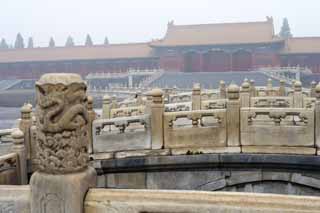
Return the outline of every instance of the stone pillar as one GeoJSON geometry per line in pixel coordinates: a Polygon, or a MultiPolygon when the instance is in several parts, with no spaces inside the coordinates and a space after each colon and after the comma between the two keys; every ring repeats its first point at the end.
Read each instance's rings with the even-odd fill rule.
{"type": "Polygon", "coordinates": [[[227,145],[235,147],[236,146],[240,146],[240,109],[239,92],[239,88],[236,84],[231,84],[227,89],[227,94],[228,98],[227,105],[227,145]]]}
{"type": "Polygon", "coordinates": [[[310,93],[310,97],[316,97],[316,94],[315,89],[317,85],[315,81],[312,81],[311,84],[310,93]]]}
{"type": "Polygon", "coordinates": [[[316,102],[315,105],[315,144],[317,148],[317,153],[319,156],[320,152],[320,119],[320,84],[317,84],[317,85],[315,89],[316,102]]]}
{"type": "Polygon", "coordinates": [[[12,152],[17,153],[18,157],[17,167],[19,180],[21,185],[25,185],[28,184],[27,169],[27,155],[25,146],[24,141],[24,134],[21,130],[17,129],[18,130],[13,131],[11,135],[13,139],[13,141],[12,152]]]}
{"type": "Polygon", "coordinates": [[[152,143],[152,149],[160,149],[163,147],[164,143],[163,118],[164,109],[163,96],[163,91],[160,89],[154,89],[149,93],[152,97],[151,110],[151,123],[152,143]]]}
{"type": "Polygon", "coordinates": [[[302,85],[300,81],[295,81],[294,86],[293,103],[294,108],[303,108],[303,98],[302,89],[302,85]]]}
{"type": "Polygon", "coordinates": [[[220,93],[219,97],[221,98],[219,99],[226,99],[226,95],[227,97],[226,92],[226,86],[224,81],[222,80],[221,79],[219,87],[220,93]]]}
{"type": "Polygon", "coordinates": [[[115,109],[119,107],[118,106],[117,97],[114,95],[113,94],[111,101],[111,109],[115,109]]]}
{"type": "Polygon", "coordinates": [[[137,106],[139,106],[143,105],[142,93],[140,91],[136,93],[136,100],[137,106]]]}
{"type": "Polygon", "coordinates": [[[109,119],[110,117],[111,104],[111,100],[109,95],[105,95],[103,98],[102,114],[102,118],[105,119],[109,119]]]}
{"type": "Polygon", "coordinates": [[[87,192],[90,187],[95,187],[96,183],[96,173],[94,169],[88,166],[89,158],[87,150],[88,139],[89,117],[87,107],[86,85],[79,75],[73,74],[60,73],[58,74],[44,74],[36,84],[37,112],[37,138],[39,170],[32,175],[30,183],[31,191],[31,213],[83,213],[84,200],[87,192]]]}
{"type": "Polygon", "coordinates": [[[272,79],[269,78],[267,82],[266,91],[266,95],[268,96],[272,96],[273,85],[272,84],[272,79]]]}
{"type": "Polygon", "coordinates": [[[30,129],[32,125],[32,106],[28,105],[29,104],[24,104],[21,109],[21,120],[19,124],[19,129],[23,132],[24,136],[24,142],[26,147],[27,159],[30,159],[31,153],[32,152],[31,147],[31,142],[30,129]]]}
{"type": "Polygon", "coordinates": [[[133,88],[133,77],[130,73],[128,76],[128,86],[129,88],[133,88]]]}
{"type": "Polygon", "coordinates": [[[95,120],[97,115],[96,114],[93,108],[93,100],[92,96],[88,96],[87,98],[88,104],[88,110],[89,122],[88,127],[89,125],[88,130],[89,134],[88,149],[88,153],[93,153],[93,139],[92,124],[94,120],[95,120]]]}
{"type": "Polygon", "coordinates": [[[252,78],[250,81],[250,97],[256,97],[257,96],[257,92],[255,86],[255,82],[252,78]]]}
{"type": "Polygon", "coordinates": [[[243,82],[242,87],[241,85],[240,98],[240,107],[250,107],[250,84],[247,82],[243,82]]]}
{"type": "Polygon", "coordinates": [[[280,80],[280,84],[278,92],[278,96],[286,96],[285,81],[284,80],[280,80]]]}
{"type": "Polygon", "coordinates": [[[192,110],[200,110],[201,108],[201,88],[200,84],[196,83],[198,84],[194,84],[192,90],[192,110]]]}
{"type": "Polygon", "coordinates": [[[152,98],[152,94],[151,92],[153,91],[148,91],[146,94],[146,103],[145,114],[151,114],[151,106],[153,101],[152,98]]]}

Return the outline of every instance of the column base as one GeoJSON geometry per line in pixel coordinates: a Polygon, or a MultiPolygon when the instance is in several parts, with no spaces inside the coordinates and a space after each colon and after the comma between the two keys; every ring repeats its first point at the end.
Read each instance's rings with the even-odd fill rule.
{"type": "Polygon", "coordinates": [[[31,213],[82,213],[83,209],[85,196],[89,188],[96,187],[97,177],[96,171],[92,167],[88,167],[87,169],[81,172],[68,174],[60,174],[58,175],[48,174],[40,172],[36,172],[32,175],[30,183],[31,189],[31,213]]]}

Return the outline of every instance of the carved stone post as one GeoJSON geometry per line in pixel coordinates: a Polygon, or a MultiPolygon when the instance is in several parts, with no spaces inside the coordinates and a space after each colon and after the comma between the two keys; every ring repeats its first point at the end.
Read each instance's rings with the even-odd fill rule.
{"type": "Polygon", "coordinates": [[[272,92],[273,90],[272,79],[269,78],[267,82],[266,91],[266,95],[268,96],[272,96],[273,95],[272,92]]]}
{"type": "Polygon", "coordinates": [[[146,103],[145,114],[151,114],[151,106],[153,102],[152,96],[152,92],[151,94],[152,91],[148,91],[146,94],[146,103]]]}
{"type": "Polygon", "coordinates": [[[92,124],[94,120],[95,120],[97,115],[96,114],[93,108],[93,100],[92,96],[88,96],[87,98],[88,104],[88,110],[89,122],[88,127],[89,125],[88,130],[89,134],[88,153],[93,153],[93,141],[92,124]]]}
{"type": "Polygon", "coordinates": [[[119,107],[118,106],[117,97],[114,95],[113,94],[111,101],[111,109],[115,109],[119,107]]]}
{"type": "Polygon", "coordinates": [[[12,135],[13,141],[12,152],[17,153],[18,157],[17,167],[18,171],[18,175],[20,182],[21,185],[25,185],[28,184],[27,171],[27,155],[25,146],[24,141],[24,134],[20,129],[13,131],[11,135],[12,135]]]}
{"type": "Polygon", "coordinates": [[[102,118],[105,119],[109,119],[110,117],[111,104],[111,100],[109,95],[105,95],[103,98],[102,114],[102,118]]]}
{"type": "Polygon", "coordinates": [[[32,106],[31,106],[28,104],[24,104],[21,109],[21,120],[19,124],[19,129],[23,132],[24,136],[24,141],[26,148],[27,155],[27,159],[30,159],[31,154],[30,153],[32,152],[31,147],[31,142],[30,129],[32,125],[32,106]]]}
{"type": "Polygon", "coordinates": [[[293,103],[294,108],[303,108],[303,98],[302,89],[302,85],[300,81],[295,81],[294,86],[293,103]]]}
{"type": "Polygon", "coordinates": [[[152,97],[151,112],[151,122],[152,142],[152,149],[161,149],[163,146],[164,137],[163,124],[164,102],[163,104],[163,91],[160,89],[154,89],[149,93],[152,97]]]}
{"type": "Polygon", "coordinates": [[[315,138],[317,150],[317,154],[319,155],[320,143],[320,84],[318,84],[315,89],[316,102],[315,105],[315,138]]]}
{"type": "Polygon", "coordinates": [[[240,109],[239,92],[239,88],[236,84],[231,84],[227,89],[227,94],[228,98],[227,105],[227,142],[228,146],[240,146],[240,109]]]}
{"type": "Polygon", "coordinates": [[[286,96],[285,81],[284,80],[280,80],[280,84],[278,92],[279,97],[280,96],[286,96]]]}
{"type": "Polygon", "coordinates": [[[240,106],[243,107],[250,107],[250,84],[247,82],[243,82],[242,87],[241,85],[240,98],[240,106]]]}
{"type": "Polygon", "coordinates": [[[316,97],[316,94],[315,89],[317,85],[315,81],[312,81],[311,84],[310,93],[310,97],[316,97]]]}
{"type": "Polygon", "coordinates": [[[219,99],[226,99],[226,95],[227,97],[226,92],[226,86],[224,81],[222,80],[221,79],[219,87],[220,93],[219,97],[221,98],[219,99]]]}
{"type": "Polygon", "coordinates": [[[252,80],[250,80],[250,97],[256,97],[257,96],[257,92],[255,86],[255,82],[252,78],[252,80]]]}
{"type": "Polygon", "coordinates": [[[137,92],[136,96],[137,96],[136,100],[137,106],[139,106],[143,105],[142,93],[140,91],[138,92],[137,92]]]}
{"type": "Polygon", "coordinates": [[[85,195],[89,188],[95,186],[96,182],[96,173],[94,169],[88,166],[89,157],[87,153],[89,118],[87,107],[86,85],[79,75],[75,74],[45,74],[36,83],[37,111],[37,141],[38,151],[37,156],[39,163],[39,170],[32,175],[30,183],[31,189],[31,213],[83,213],[83,208],[85,195]]]}
{"type": "Polygon", "coordinates": [[[200,84],[194,84],[192,90],[192,110],[200,110],[201,108],[201,88],[200,84]]]}

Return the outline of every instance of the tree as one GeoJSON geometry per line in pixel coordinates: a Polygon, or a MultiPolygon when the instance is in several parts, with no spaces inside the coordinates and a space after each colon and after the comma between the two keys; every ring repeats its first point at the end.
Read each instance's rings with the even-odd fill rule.
{"type": "Polygon", "coordinates": [[[0,43],[0,49],[8,49],[9,47],[9,45],[7,44],[5,39],[3,37],[0,43]]]}
{"type": "Polygon", "coordinates": [[[293,37],[292,36],[290,28],[288,21],[288,20],[289,19],[285,18],[284,17],[283,22],[280,33],[279,32],[280,37],[285,39],[293,37]]]}
{"type": "Polygon", "coordinates": [[[104,44],[104,45],[108,45],[109,43],[108,37],[105,37],[104,44]]]}
{"type": "Polygon", "coordinates": [[[73,47],[74,46],[74,42],[72,37],[70,36],[68,36],[65,46],[68,47],[73,47]]]}
{"type": "Polygon", "coordinates": [[[87,34],[85,44],[85,46],[92,46],[93,44],[92,40],[89,34],[87,34]]]}
{"type": "Polygon", "coordinates": [[[19,49],[24,48],[24,42],[23,38],[20,33],[18,33],[15,41],[14,48],[15,48],[19,49]]]}
{"type": "Polygon", "coordinates": [[[33,38],[31,37],[30,36],[28,40],[28,44],[27,48],[33,48],[34,47],[33,38]]]}
{"type": "Polygon", "coordinates": [[[51,37],[49,43],[49,47],[51,47],[51,48],[55,47],[55,42],[53,38],[54,37],[51,37]]]}

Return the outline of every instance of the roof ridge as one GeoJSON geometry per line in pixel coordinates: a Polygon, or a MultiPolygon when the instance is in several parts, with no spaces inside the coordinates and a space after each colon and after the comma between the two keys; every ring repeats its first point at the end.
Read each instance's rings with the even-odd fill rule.
{"type": "Polygon", "coordinates": [[[268,21],[253,21],[251,22],[231,22],[217,23],[213,23],[197,24],[191,24],[175,25],[170,25],[169,28],[171,27],[175,28],[176,27],[180,28],[181,26],[181,28],[186,27],[196,27],[203,26],[220,25],[240,25],[244,24],[242,25],[249,24],[273,24],[268,21]]]}
{"type": "Polygon", "coordinates": [[[13,52],[23,51],[42,50],[48,50],[65,49],[69,49],[88,48],[92,48],[107,47],[105,48],[117,46],[140,45],[144,45],[149,46],[149,43],[151,42],[138,42],[136,43],[123,43],[109,44],[107,45],[101,44],[89,46],[81,45],[71,46],[67,47],[65,46],[47,47],[43,47],[25,48],[15,48],[1,49],[0,52],[13,52]]]}

